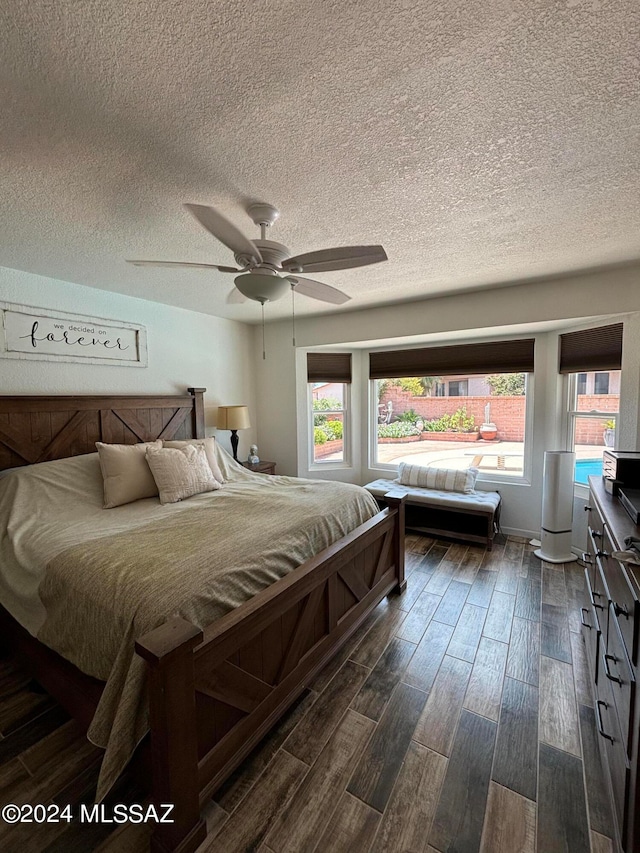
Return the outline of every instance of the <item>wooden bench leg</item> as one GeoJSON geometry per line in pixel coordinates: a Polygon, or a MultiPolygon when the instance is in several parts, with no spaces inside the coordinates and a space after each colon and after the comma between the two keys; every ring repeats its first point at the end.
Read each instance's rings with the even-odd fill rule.
{"type": "Polygon", "coordinates": [[[390,509],[397,510],[392,546],[398,581],[392,592],[400,594],[406,590],[407,584],[405,576],[405,503],[406,499],[405,495],[398,495],[393,492],[389,492],[384,496],[384,500],[390,509]]]}

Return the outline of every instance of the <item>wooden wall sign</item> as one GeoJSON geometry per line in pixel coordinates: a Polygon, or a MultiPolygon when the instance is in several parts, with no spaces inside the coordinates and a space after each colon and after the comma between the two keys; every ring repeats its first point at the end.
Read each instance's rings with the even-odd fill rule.
{"type": "Polygon", "coordinates": [[[146,367],[148,363],[145,327],[137,324],[51,311],[33,307],[0,302],[0,357],[29,360],[76,362],[121,366],[146,367]]]}

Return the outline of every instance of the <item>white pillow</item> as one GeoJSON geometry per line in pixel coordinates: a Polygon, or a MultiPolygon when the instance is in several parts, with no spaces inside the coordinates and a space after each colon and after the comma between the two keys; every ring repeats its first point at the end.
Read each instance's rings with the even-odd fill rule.
{"type": "Polygon", "coordinates": [[[478,473],[478,469],[474,467],[462,470],[423,466],[401,462],[398,468],[398,482],[404,485],[444,491],[450,491],[471,494],[475,492],[475,484],[478,473]]]}
{"type": "Polygon", "coordinates": [[[146,450],[150,447],[162,448],[162,441],[157,441],[128,445],[110,444],[96,442],[103,479],[104,499],[104,508],[112,508],[142,499],[158,495],[158,489],[146,459],[146,450]]]}
{"type": "Polygon", "coordinates": [[[214,477],[220,484],[224,484],[224,478],[216,458],[215,451],[215,437],[208,437],[197,439],[163,441],[163,448],[180,449],[189,445],[203,445],[205,449],[206,458],[212,473],[214,477]]]}
{"type": "Polygon", "coordinates": [[[146,456],[150,468],[157,485],[161,504],[173,503],[195,495],[220,489],[221,485],[213,476],[207,460],[205,449],[202,445],[189,444],[181,448],[148,448],[146,456]]]}

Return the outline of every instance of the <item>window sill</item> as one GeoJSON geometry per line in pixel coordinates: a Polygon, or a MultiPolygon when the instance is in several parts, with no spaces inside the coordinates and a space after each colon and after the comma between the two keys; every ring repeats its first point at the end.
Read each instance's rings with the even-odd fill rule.
{"type": "Polygon", "coordinates": [[[349,462],[338,462],[335,461],[331,462],[315,462],[310,464],[307,471],[343,470],[346,469],[352,469],[353,467],[349,462]]]}
{"type": "Polygon", "coordinates": [[[583,499],[588,499],[589,495],[589,489],[588,485],[574,482],[574,498],[583,499]]]}

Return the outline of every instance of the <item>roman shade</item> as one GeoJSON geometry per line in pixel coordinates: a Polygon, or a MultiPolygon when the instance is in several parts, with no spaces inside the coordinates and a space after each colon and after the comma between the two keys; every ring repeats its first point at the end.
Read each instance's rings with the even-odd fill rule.
{"type": "Polygon", "coordinates": [[[623,326],[622,322],[611,325],[593,328],[560,335],[560,363],[559,372],[564,374],[579,372],[621,370],[623,326]]]}
{"type": "Polygon", "coordinates": [[[324,382],[351,383],[351,353],[307,353],[307,364],[308,382],[324,382]]]}
{"type": "Polygon", "coordinates": [[[380,379],[419,376],[440,376],[447,375],[533,372],[534,364],[534,339],[519,339],[521,340],[500,341],[457,345],[375,352],[370,353],[370,379],[380,379]]]}

